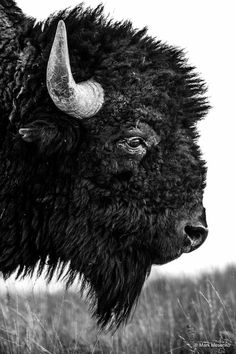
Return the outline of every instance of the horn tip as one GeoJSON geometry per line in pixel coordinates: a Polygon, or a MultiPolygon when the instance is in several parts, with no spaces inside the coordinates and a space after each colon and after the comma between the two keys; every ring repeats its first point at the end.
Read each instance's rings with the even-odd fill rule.
{"type": "Polygon", "coordinates": [[[66,29],[65,22],[63,20],[59,20],[57,27],[57,30],[60,31],[65,31],[66,29]]]}

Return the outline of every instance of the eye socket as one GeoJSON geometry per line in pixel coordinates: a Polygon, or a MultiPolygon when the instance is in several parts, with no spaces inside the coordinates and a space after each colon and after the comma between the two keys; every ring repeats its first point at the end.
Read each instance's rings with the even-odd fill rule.
{"type": "Polygon", "coordinates": [[[143,139],[139,137],[129,137],[131,138],[127,138],[125,141],[128,146],[132,148],[138,148],[141,144],[141,146],[145,145],[145,143],[143,139]]]}
{"type": "Polygon", "coordinates": [[[142,155],[146,153],[147,145],[146,141],[141,137],[137,137],[131,136],[133,137],[127,137],[117,142],[117,146],[126,152],[130,154],[135,154],[142,155]]]}

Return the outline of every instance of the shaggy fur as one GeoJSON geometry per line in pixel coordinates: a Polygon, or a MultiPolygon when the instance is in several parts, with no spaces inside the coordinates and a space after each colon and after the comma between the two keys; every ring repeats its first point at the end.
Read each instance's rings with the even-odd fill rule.
{"type": "Polygon", "coordinates": [[[84,9],[81,4],[73,10],[61,12],[51,17],[43,25],[23,15],[12,0],[0,0],[0,194],[0,269],[6,277],[17,269],[19,275],[32,274],[35,267],[39,263],[39,275],[47,262],[49,281],[56,270],[59,276],[68,266],[66,278],[69,286],[78,274],[93,306],[93,312],[101,326],[113,325],[117,326],[128,318],[152,264],[163,264],[179,256],[183,240],[178,231],[179,226],[183,221],[192,219],[201,212],[206,170],[196,143],[197,135],[195,124],[206,114],[208,107],[204,95],[205,85],[187,64],[182,51],[148,37],[145,30],[134,30],[130,22],[115,23],[103,17],[101,5],[96,10],[84,9]],[[66,22],[72,71],[76,82],[93,78],[103,86],[105,93],[105,104],[95,117],[79,121],[58,110],[51,100],[46,88],[46,66],[59,18],[66,22]],[[124,144],[124,136],[136,129],[141,129],[148,137],[153,136],[145,153],[137,154],[129,152],[124,144]],[[22,127],[30,128],[34,137],[32,143],[25,142],[19,132],[22,127]]]}

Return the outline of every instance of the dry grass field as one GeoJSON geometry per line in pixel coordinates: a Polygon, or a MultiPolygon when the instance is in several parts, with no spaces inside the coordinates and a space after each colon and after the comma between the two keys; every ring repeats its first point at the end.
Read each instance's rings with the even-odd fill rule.
{"type": "Polygon", "coordinates": [[[15,294],[8,292],[1,295],[0,314],[0,354],[26,354],[30,353],[63,354],[122,354],[209,353],[236,353],[236,268],[230,267],[226,271],[203,275],[197,279],[193,280],[189,278],[177,279],[161,278],[150,283],[144,289],[138,305],[132,318],[125,327],[118,330],[115,334],[99,332],[94,320],[90,317],[86,305],[76,293],[70,291],[53,294],[43,292],[41,293],[15,294]]]}

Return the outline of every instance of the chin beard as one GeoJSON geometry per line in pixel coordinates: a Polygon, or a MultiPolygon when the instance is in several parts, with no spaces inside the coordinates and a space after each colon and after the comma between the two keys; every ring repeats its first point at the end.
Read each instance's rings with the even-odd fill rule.
{"type": "Polygon", "coordinates": [[[96,299],[95,304],[95,311],[94,313],[97,318],[98,324],[102,327],[112,327],[118,328],[121,323],[126,323],[137,301],[150,268],[150,263],[140,257],[135,257],[130,255],[122,259],[116,259],[112,261],[108,269],[102,268],[90,278],[91,289],[96,299]]]}
{"type": "Polygon", "coordinates": [[[71,262],[67,275],[67,282],[69,286],[78,275],[78,267],[82,284],[81,291],[89,301],[91,311],[93,316],[102,330],[116,330],[122,324],[126,324],[138,300],[144,282],[150,272],[151,266],[150,258],[141,251],[135,251],[131,248],[127,250],[121,250],[113,255],[105,253],[91,257],[89,262],[77,264],[71,262]]]}

